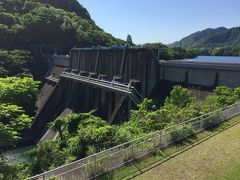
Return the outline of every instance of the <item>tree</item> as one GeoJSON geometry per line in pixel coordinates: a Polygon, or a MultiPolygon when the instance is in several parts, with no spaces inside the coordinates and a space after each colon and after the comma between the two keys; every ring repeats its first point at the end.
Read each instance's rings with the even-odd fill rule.
{"type": "Polygon", "coordinates": [[[46,141],[46,142],[41,143],[39,148],[34,148],[34,149],[30,151],[29,156],[30,154],[30,159],[31,163],[30,168],[32,173],[35,174],[41,173],[50,169],[51,168],[57,167],[65,163],[67,156],[64,151],[61,151],[59,144],[56,142],[46,141]]]}
{"type": "Polygon", "coordinates": [[[88,150],[92,145],[94,152],[107,147],[110,147],[110,141],[105,141],[107,137],[114,138],[113,127],[109,126],[105,121],[92,115],[96,111],[92,111],[88,113],[72,114],[68,115],[65,117],[60,117],[56,119],[50,124],[50,128],[51,128],[59,132],[60,137],[59,142],[61,145],[61,147],[68,147],[69,153],[76,158],[80,158],[85,157],[88,152],[88,150]]]}
{"type": "Polygon", "coordinates": [[[234,93],[236,97],[236,100],[239,101],[240,101],[240,87],[234,89],[234,93]]]}
{"type": "Polygon", "coordinates": [[[132,44],[133,46],[133,43],[131,35],[128,35],[126,40],[127,44],[131,46],[132,44]]]}
{"type": "Polygon", "coordinates": [[[218,103],[222,106],[230,105],[234,103],[235,101],[236,103],[237,98],[237,94],[235,94],[238,90],[236,89],[235,93],[234,90],[234,89],[229,88],[225,86],[220,86],[216,87],[214,91],[214,95],[218,96],[217,97],[218,103]]]}
{"type": "Polygon", "coordinates": [[[11,51],[3,50],[0,49],[0,77],[15,76],[22,77],[20,76],[25,76],[30,77],[31,75],[29,71],[30,65],[33,61],[30,52],[22,50],[15,50],[11,51]]]}
{"type": "Polygon", "coordinates": [[[146,47],[155,48],[159,50],[159,59],[163,60],[167,60],[172,59],[169,49],[167,46],[161,43],[147,43],[142,46],[146,47]]]}
{"type": "Polygon", "coordinates": [[[173,47],[175,48],[171,48],[171,52],[173,60],[174,59],[184,59],[185,58],[187,54],[185,49],[178,47],[173,47]]]}
{"type": "Polygon", "coordinates": [[[33,115],[35,111],[38,92],[38,88],[39,82],[35,81],[31,78],[25,78],[10,77],[6,78],[0,78],[0,103],[7,103],[14,104],[18,106],[23,108],[28,115],[33,115]]]}
{"type": "Polygon", "coordinates": [[[222,107],[221,106],[221,105],[219,101],[217,96],[215,95],[212,95],[208,96],[202,103],[201,101],[201,106],[200,104],[201,108],[202,114],[205,114],[216,110],[222,107]]]}
{"type": "Polygon", "coordinates": [[[178,86],[174,86],[172,92],[171,90],[170,96],[166,98],[165,102],[165,106],[172,106],[172,105],[177,107],[179,108],[183,108],[187,106],[191,103],[195,101],[195,99],[194,97],[187,89],[177,85],[178,86]]]}
{"type": "Polygon", "coordinates": [[[12,180],[19,179],[18,175],[17,174],[18,170],[16,166],[17,165],[14,165],[8,164],[1,154],[0,155],[0,179],[4,180],[2,179],[12,180]]]}
{"type": "Polygon", "coordinates": [[[14,31],[10,29],[9,29],[7,25],[0,24],[0,48],[9,48],[13,43],[14,35],[14,31]]]}
{"type": "Polygon", "coordinates": [[[12,27],[10,26],[14,25],[15,21],[15,19],[14,15],[8,13],[2,12],[0,12],[0,24],[4,24],[8,26],[8,27],[12,27]]]}
{"type": "Polygon", "coordinates": [[[5,104],[0,104],[0,148],[8,146],[13,146],[17,141],[21,139],[21,134],[22,130],[30,126],[30,124],[32,121],[32,120],[29,116],[25,114],[24,110],[22,108],[15,105],[5,104]]]}

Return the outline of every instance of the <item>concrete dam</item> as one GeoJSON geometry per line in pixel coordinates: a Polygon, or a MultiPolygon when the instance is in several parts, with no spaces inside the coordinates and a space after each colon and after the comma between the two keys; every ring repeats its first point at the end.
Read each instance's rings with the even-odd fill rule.
{"type": "Polygon", "coordinates": [[[135,48],[121,47],[117,48],[73,48],[68,59],[60,56],[53,56],[53,65],[48,74],[47,81],[43,87],[39,100],[37,114],[29,131],[24,132],[24,144],[36,143],[44,140],[56,138],[57,134],[48,128],[48,123],[60,116],[64,116],[71,113],[88,112],[95,109],[95,115],[100,117],[105,120],[110,124],[118,124],[128,120],[131,109],[136,108],[137,104],[141,103],[144,98],[151,98],[159,105],[170,92],[171,86],[166,85],[180,84],[186,86],[204,87],[212,90],[216,85],[224,85],[230,87],[236,87],[240,86],[240,66],[235,64],[199,63],[184,61],[159,61],[159,49],[145,48],[135,48]]]}

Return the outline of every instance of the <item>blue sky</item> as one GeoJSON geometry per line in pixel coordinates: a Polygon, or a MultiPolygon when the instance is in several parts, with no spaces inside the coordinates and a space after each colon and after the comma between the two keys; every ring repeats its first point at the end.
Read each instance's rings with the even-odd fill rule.
{"type": "Polygon", "coordinates": [[[214,28],[222,26],[228,27],[233,27],[240,26],[240,0],[78,0],[89,12],[95,23],[106,31],[114,36],[122,39],[126,39],[127,35],[131,34],[134,43],[140,44],[150,42],[157,42],[170,43],[180,39],[192,33],[209,27],[214,28]]]}

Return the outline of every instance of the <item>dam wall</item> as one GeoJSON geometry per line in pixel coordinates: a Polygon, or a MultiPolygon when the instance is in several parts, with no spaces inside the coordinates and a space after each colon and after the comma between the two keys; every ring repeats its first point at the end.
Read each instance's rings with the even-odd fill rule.
{"type": "Polygon", "coordinates": [[[182,61],[178,60],[180,61],[170,61],[160,62],[160,79],[163,80],[178,83],[184,83],[184,84],[200,86],[207,87],[214,87],[220,85],[221,85],[233,88],[238,87],[240,86],[240,65],[236,64],[210,63],[197,63],[182,61]]]}
{"type": "Polygon", "coordinates": [[[58,63],[52,69],[42,92],[40,99],[40,105],[30,131],[26,135],[26,139],[33,139],[36,143],[48,129],[48,123],[52,121],[63,113],[64,109],[71,109],[72,113],[88,112],[95,109],[95,115],[100,117],[105,120],[110,124],[118,124],[128,120],[130,115],[130,110],[133,109],[146,98],[151,98],[158,107],[163,103],[165,98],[169,95],[173,85],[182,85],[185,87],[192,87],[192,91],[197,97],[200,100],[204,98],[218,85],[224,85],[232,88],[240,86],[240,66],[231,64],[196,63],[183,61],[158,61],[158,50],[146,48],[134,48],[123,47],[119,48],[74,48],[69,52],[70,56],[59,56],[55,58],[58,63]],[[203,94],[201,90],[205,89],[203,94]]]}
{"type": "Polygon", "coordinates": [[[156,50],[149,50],[145,48],[140,48],[132,49],[124,48],[122,49],[75,49],[71,50],[70,57],[71,60],[70,65],[70,69],[86,76],[92,75],[90,76],[97,78],[99,77],[107,81],[116,81],[123,84],[127,84],[131,81],[134,81],[137,86],[138,84],[138,89],[141,94],[146,97],[150,94],[158,80],[158,61],[153,54],[157,54],[156,50]]]}

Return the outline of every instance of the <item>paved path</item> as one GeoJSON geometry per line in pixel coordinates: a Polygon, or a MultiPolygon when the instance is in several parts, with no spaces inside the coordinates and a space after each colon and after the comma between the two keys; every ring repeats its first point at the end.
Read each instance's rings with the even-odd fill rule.
{"type": "Polygon", "coordinates": [[[160,165],[134,178],[137,179],[145,179],[151,180],[153,179],[170,180],[181,179],[179,180],[198,179],[202,179],[206,180],[215,179],[216,176],[219,177],[231,168],[233,164],[240,164],[240,123],[230,128],[200,144],[182,153],[160,165]]]}

